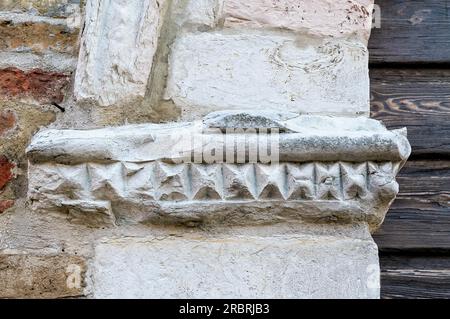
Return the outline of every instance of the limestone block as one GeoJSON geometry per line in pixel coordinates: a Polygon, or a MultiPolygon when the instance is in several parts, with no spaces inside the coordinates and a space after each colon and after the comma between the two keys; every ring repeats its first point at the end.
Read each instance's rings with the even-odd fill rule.
{"type": "Polygon", "coordinates": [[[370,33],[372,22],[373,0],[352,0],[348,1],[334,0],[283,0],[279,1],[267,0],[223,0],[222,15],[225,27],[266,28],[278,28],[320,36],[345,37],[355,36],[360,37],[362,42],[367,43],[370,33]]]}
{"type": "MultiPolygon", "coordinates": [[[[313,232],[309,234],[283,234],[260,236],[243,234],[231,236],[217,234],[213,237],[198,234],[149,238],[145,239],[128,239],[106,240],[96,246],[92,274],[92,289],[94,298],[302,298],[379,298],[379,272],[377,247],[369,235],[360,239],[334,234],[321,235],[313,232]]],[[[349,229],[342,229],[341,234],[348,234],[349,229]]]]}
{"type": "Polygon", "coordinates": [[[222,31],[206,33],[184,33],[178,36],[173,45],[169,61],[169,71],[165,99],[171,100],[182,109],[182,117],[186,119],[194,119],[214,111],[229,110],[265,109],[300,113],[338,115],[345,116],[369,115],[369,98],[368,53],[365,46],[357,42],[327,39],[316,39],[276,33],[249,33],[222,31]]]}
{"type": "Polygon", "coordinates": [[[81,46],[74,88],[75,94],[78,99],[93,99],[103,106],[111,105],[122,101],[144,96],[153,61],[162,22],[163,0],[137,1],[128,1],[124,0],[112,1],[88,0],[86,6],[85,26],[81,41],[81,46]]]}

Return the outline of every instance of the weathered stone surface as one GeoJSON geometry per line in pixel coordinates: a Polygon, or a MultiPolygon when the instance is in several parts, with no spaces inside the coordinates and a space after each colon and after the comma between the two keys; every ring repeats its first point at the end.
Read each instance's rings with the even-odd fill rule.
{"type": "Polygon", "coordinates": [[[79,25],[69,25],[67,19],[58,19],[42,17],[32,15],[6,12],[0,12],[0,33],[2,36],[0,39],[0,50],[17,51],[31,51],[37,53],[44,53],[48,51],[52,51],[60,53],[75,54],[77,51],[78,30],[79,25]]]}
{"type": "Polygon", "coordinates": [[[209,33],[185,33],[179,36],[173,45],[169,63],[169,76],[164,99],[171,100],[182,109],[182,117],[186,119],[198,118],[211,112],[222,110],[268,109],[278,111],[286,111],[300,113],[338,115],[345,116],[368,115],[369,107],[368,53],[365,46],[354,42],[316,39],[268,33],[248,33],[217,31],[209,33]]]}
{"type": "Polygon", "coordinates": [[[0,146],[0,154],[4,154],[9,157],[7,158],[16,159],[25,157],[25,149],[30,141],[33,134],[40,128],[49,124],[55,120],[54,108],[50,109],[44,106],[34,105],[10,101],[0,101],[0,114],[14,114],[15,118],[15,127],[2,135],[0,146]]]}
{"type": "MultiPolygon", "coordinates": [[[[92,291],[95,298],[379,298],[379,272],[377,247],[368,234],[363,239],[347,237],[338,234],[322,235],[313,233],[308,235],[295,234],[257,236],[244,234],[231,236],[210,236],[197,234],[137,239],[123,239],[105,241],[96,246],[92,275],[93,283],[92,291]]],[[[341,230],[343,234],[349,230],[341,230]]]]}
{"type": "Polygon", "coordinates": [[[314,1],[306,0],[283,0],[279,1],[267,0],[223,0],[222,14],[225,27],[276,28],[286,29],[292,31],[320,36],[347,37],[357,35],[365,44],[368,41],[371,29],[372,22],[373,0],[353,0],[347,1],[325,0],[314,1]]]}
{"type": "Polygon", "coordinates": [[[26,72],[15,68],[9,68],[0,70],[0,97],[5,98],[11,98],[28,101],[36,101],[42,103],[62,102],[65,94],[65,90],[70,80],[70,76],[64,74],[47,72],[37,69],[26,72]]]}
{"type": "Polygon", "coordinates": [[[283,122],[287,121],[294,118],[298,118],[298,114],[289,112],[279,112],[260,110],[250,110],[248,111],[236,111],[232,112],[228,111],[220,111],[209,114],[203,118],[203,123],[208,128],[217,128],[222,130],[233,129],[267,129],[274,128],[279,129],[280,132],[290,131],[283,122]]]}
{"type": "Polygon", "coordinates": [[[1,111],[0,112],[0,137],[8,132],[14,128],[16,124],[16,118],[15,113],[10,110],[3,110],[1,111]]]}
{"type": "Polygon", "coordinates": [[[221,1],[215,0],[173,0],[171,8],[172,10],[172,18],[179,28],[200,28],[200,30],[210,29],[216,27],[218,22],[221,3],[221,1]]]}
{"type": "Polygon", "coordinates": [[[65,130],[45,130],[36,135],[27,151],[30,159],[29,197],[33,202],[33,209],[44,212],[59,212],[69,216],[75,211],[94,223],[114,225],[115,221],[187,224],[194,223],[213,224],[217,222],[235,225],[256,224],[297,220],[335,219],[350,221],[367,221],[374,230],[382,221],[389,205],[399,191],[395,176],[409,155],[411,150],[403,131],[389,131],[377,121],[364,118],[339,118],[262,113],[257,116],[246,113],[230,112],[229,117],[224,113],[211,115],[203,122],[151,125],[138,125],[85,131],[65,130]],[[260,153],[248,164],[252,155],[246,151],[259,148],[262,137],[255,130],[251,133],[231,133],[233,145],[226,145],[229,136],[220,132],[203,130],[209,121],[221,129],[224,123],[245,127],[250,123],[274,124],[270,119],[285,119],[281,125],[289,130],[276,136],[279,157],[268,166],[260,153]],[[229,157],[227,153],[216,157],[216,162],[209,162],[205,148],[218,155],[231,149],[232,161],[224,163],[229,157]],[[243,162],[233,161],[240,147],[244,150],[243,162]],[[200,141],[199,145],[183,144],[192,140],[200,141]]]}
{"type": "Polygon", "coordinates": [[[76,58],[67,54],[61,54],[53,52],[49,52],[42,54],[37,54],[29,52],[10,52],[0,52],[0,69],[15,68],[19,69],[25,72],[29,72],[36,69],[52,73],[69,74],[75,71],[77,62],[76,58]]]}
{"type": "Polygon", "coordinates": [[[0,298],[52,298],[73,297],[82,296],[84,293],[86,265],[84,258],[70,255],[53,255],[7,254],[0,253],[0,298]]]}
{"type": "Polygon", "coordinates": [[[373,0],[358,0],[344,1],[322,0],[317,1],[299,0],[283,0],[279,1],[265,0],[175,0],[172,6],[174,13],[173,18],[179,27],[203,31],[223,25],[227,28],[236,28],[244,32],[249,29],[263,29],[270,30],[277,29],[295,33],[320,37],[349,38],[356,38],[366,45],[370,34],[372,22],[373,0]]]}
{"type": "Polygon", "coordinates": [[[28,12],[33,13],[37,13],[41,15],[49,16],[54,17],[66,17],[74,15],[78,15],[80,10],[80,0],[2,0],[0,3],[0,11],[28,12]]]}
{"type": "Polygon", "coordinates": [[[123,101],[145,96],[147,82],[152,68],[153,58],[156,51],[159,33],[161,27],[164,4],[164,0],[138,1],[128,1],[124,0],[112,1],[88,0],[86,4],[86,21],[81,41],[81,46],[75,82],[75,95],[79,100],[88,99],[93,99],[103,106],[110,105],[123,101]]]}
{"type": "MultiPolygon", "coordinates": [[[[55,161],[61,163],[112,162],[118,161],[139,163],[160,160],[168,162],[176,162],[185,158],[187,154],[193,153],[193,158],[202,158],[205,144],[220,144],[223,139],[222,135],[203,131],[204,126],[200,120],[192,123],[154,124],[144,124],[92,130],[47,130],[37,133],[28,149],[28,155],[35,162],[55,161]],[[191,144],[191,138],[200,144],[191,144]]],[[[317,116],[298,116],[282,123],[291,133],[281,134],[273,141],[279,144],[279,162],[338,161],[403,161],[408,158],[411,150],[404,130],[389,131],[378,121],[365,118],[345,118],[317,116]]],[[[258,145],[258,136],[254,134],[242,134],[236,132],[228,134],[236,145],[258,145]]]]}
{"type": "Polygon", "coordinates": [[[366,221],[375,229],[382,221],[388,205],[396,196],[399,186],[394,180],[400,164],[368,162],[355,164],[341,162],[332,164],[318,163],[268,165],[256,164],[235,165],[231,164],[217,165],[186,164],[172,165],[158,162],[145,164],[129,164],[83,165],[69,166],[65,165],[43,164],[30,166],[29,197],[33,203],[33,209],[43,213],[60,212],[69,220],[95,226],[114,225],[116,220],[132,223],[143,222],[181,224],[215,224],[242,225],[276,223],[284,221],[305,220],[309,221],[320,220],[366,221]],[[125,173],[127,165],[136,167],[129,174],[125,173]],[[364,168],[359,171],[353,167],[364,168]]]}
{"type": "Polygon", "coordinates": [[[0,119],[2,120],[0,125],[2,133],[0,137],[0,200],[3,212],[12,206],[17,200],[26,197],[27,179],[25,149],[30,140],[32,135],[37,131],[39,127],[50,123],[55,119],[55,114],[49,110],[39,106],[7,101],[0,101],[0,119]]]}

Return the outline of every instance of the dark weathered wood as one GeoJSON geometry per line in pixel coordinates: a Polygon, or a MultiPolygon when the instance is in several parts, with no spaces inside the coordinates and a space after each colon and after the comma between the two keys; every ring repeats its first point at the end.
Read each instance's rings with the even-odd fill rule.
{"type": "Polygon", "coordinates": [[[375,0],[381,8],[381,29],[374,29],[369,45],[370,51],[372,90],[372,117],[382,120],[390,128],[407,127],[413,150],[411,159],[399,175],[400,194],[392,206],[382,227],[374,236],[380,248],[380,256],[382,272],[382,286],[381,290],[383,298],[450,298],[450,8],[450,0],[375,0]],[[434,68],[419,69],[420,65],[434,68]]]}
{"type": "Polygon", "coordinates": [[[374,237],[381,251],[398,251],[405,250],[428,251],[437,250],[450,252],[450,160],[432,161],[427,160],[417,161],[412,160],[407,162],[397,178],[400,185],[400,192],[396,200],[393,204],[382,227],[376,233],[374,237]]]}
{"type": "Polygon", "coordinates": [[[372,30],[372,34],[369,45],[371,57],[370,61],[377,64],[386,62],[391,63],[450,63],[450,0],[375,0],[375,3],[379,5],[381,9],[381,28],[372,30]]]}
{"type": "Polygon", "coordinates": [[[380,255],[381,273],[381,296],[386,299],[393,298],[450,298],[450,257],[442,256],[419,256],[421,257],[402,255],[380,255]]]}
{"type": "Polygon", "coordinates": [[[372,69],[371,73],[372,87],[372,117],[382,120],[389,128],[398,128],[406,126],[408,130],[408,137],[413,147],[413,156],[400,173],[398,179],[400,186],[400,194],[392,206],[382,227],[374,237],[382,250],[450,250],[450,95],[450,70],[442,69],[372,69]],[[418,157],[426,158],[427,160],[413,160],[418,157]]]}
{"type": "MultiPolygon", "coordinates": [[[[394,69],[371,69],[371,90],[372,100],[371,105],[372,117],[381,120],[390,128],[408,127],[408,137],[412,145],[414,156],[450,156],[450,69],[394,69]]],[[[447,37],[450,39],[450,32],[447,37]]]]}

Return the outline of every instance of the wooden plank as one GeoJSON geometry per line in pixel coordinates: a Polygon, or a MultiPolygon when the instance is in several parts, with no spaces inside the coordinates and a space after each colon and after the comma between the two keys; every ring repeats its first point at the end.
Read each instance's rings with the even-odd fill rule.
{"type": "Polygon", "coordinates": [[[397,298],[450,298],[450,256],[410,256],[380,255],[381,275],[381,297],[386,299],[397,298]]]}
{"type": "Polygon", "coordinates": [[[387,63],[450,63],[450,0],[375,0],[375,3],[379,5],[381,10],[381,27],[378,29],[373,29],[369,45],[371,55],[370,60],[372,64],[387,63]]]}
{"type": "Polygon", "coordinates": [[[418,251],[450,251],[450,160],[432,161],[425,160],[417,161],[412,160],[407,162],[397,178],[400,185],[400,192],[396,200],[393,204],[381,228],[375,233],[374,237],[381,251],[413,250],[418,251]]]}
{"type": "Polygon", "coordinates": [[[384,122],[390,128],[408,127],[408,137],[412,145],[414,156],[450,156],[450,69],[397,69],[387,68],[385,69],[371,69],[371,116],[384,122]]]}

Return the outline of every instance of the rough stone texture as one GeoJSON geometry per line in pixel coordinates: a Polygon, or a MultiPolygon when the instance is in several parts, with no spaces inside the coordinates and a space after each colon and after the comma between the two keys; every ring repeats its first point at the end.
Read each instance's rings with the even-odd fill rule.
{"type": "Polygon", "coordinates": [[[57,73],[51,73],[36,69],[27,72],[14,68],[9,68],[0,70],[0,98],[12,98],[27,101],[31,101],[35,100],[41,103],[63,102],[65,91],[70,79],[68,75],[57,73]]]}
{"type": "Polygon", "coordinates": [[[23,198],[26,196],[27,182],[27,163],[25,155],[25,149],[30,140],[32,135],[42,126],[47,125],[56,119],[54,112],[43,107],[21,103],[13,102],[0,101],[0,114],[4,117],[9,120],[2,123],[2,133],[0,137],[0,156],[2,160],[0,177],[3,190],[0,193],[0,201],[3,201],[2,206],[4,212],[7,206],[11,206],[14,201],[19,198],[23,198]]]}
{"type": "Polygon", "coordinates": [[[145,95],[147,83],[152,68],[153,58],[157,48],[157,42],[162,21],[161,17],[164,6],[164,0],[138,1],[127,1],[123,0],[113,1],[88,0],[86,4],[86,18],[85,27],[82,35],[80,53],[75,82],[75,94],[78,100],[92,99],[103,106],[110,105],[145,95]]]}
{"type": "Polygon", "coordinates": [[[366,238],[359,239],[345,237],[341,235],[322,235],[315,233],[307,235],[298,234],[255,236],[243,234],[231,236],[184,235],[150,238],[113,240],[105,241],[96,246],[93,269],[93,296],[97,298],[379,298],[379,288],[370,284],[378,282],[378,256],[377,247],[368,234],[366,238]]]}
{"type": "Polygon", "coordinates": [[[62,254],[53,256],[49,255],[17,254],[0,253],[0,298],[52,298],[73,297],[82,296],[85,284],[85,280],[86,264],[84,258],[62,254]]]}
{"type": "Polygon", "coordinates": [[[25,51],[30,50],[36,53],[44,53],[50,50],[59,53],[75,54],[77,52],[78,30],[78,25],[71,27],[66,19],[59,19],[39,17],[25,14],[5,13],[0,12],[0,33],[2,36],[0,39],[0,50],[17,51],[25,51]]]}
{"type": "Polygon", "coordinates": [[[271,0],[223,0],[222,16],[223,16],[225,27],[278,28],[320,36],[344,37],[357,36],[366,44],[369,38],[372,22],[373,0],[353,0],[347,1],[325,0],[279,0],[275,1],[271,0]]]}
{"type": "Polygon", "coordinates": [[[2,110],[0,113],[0,137],[1,137],[16,126],[16,118],[15,113],[10,110],[2,110]]]}
{"type": "Polygon", "coordinates": [[[0,11],[27,12],[33,13],[37,13],[41,15],[53,17],[69,17],[73,15],[78,15],[80,10],[80,0],[2,0],[0,3],[0,11]]]}
{"type": "MultiPolygon", "coordinates": [[[[184,159],[188,152],[194,158],[202,153],[202,145],[191,144],[191,135],[195,140],[214,145],[223,139],[223,136],[214,131],[204,131],[203,121],[165,124],[142,124],[92,130],[62,130],[50,129],[39,132],[34,138],[28,149],[28,155],[34,162],[44,162],[49,161],[70,164],[93,162],[127,162],[140,163],[160,160],[169,163],[184,159]]],[[[287,121],[283,125],[290,130],[288,134],[280,134],[278,140],[280,161],[295,162],[320,161],[384,161],[403,161],[407,159],[411,150],[404,130],[389,131],[378,121],[362,117],[356,118],[343,118],[319,116],[298,116],[287,121]]],[[[258,144],[257,134],[241,134],[237,132],[228,134],[236,139],[236,144],[258,144]]]]}
{"type": "Polygon", "coordinates": [[[221,1],[215,0],[173,0],[172,9],[172,18],[179,28],[195,28],[200,26],[200,30],[204,30],[216,27],[218,23],[221,5],[221,1]]]}
{"type": "Polygon", "coordinates": [[[216,127],[224,129],[231,117],[240,128],[258,122],[271,125],[284,116],[277,113],[263,112],[259,114],[231,112],[229,118],[223,113],[209,116],[202,122],[155,125],[139,125],[93,130],[45,130],[36,135],[27,151],[30,159],[29,194],[34,209],[45,213],[58,211],[74,222],[87,223],[94,226],[112,225],[126,221],[131,223],[212,224],[246,225],[297,220],[324,220],[332,218],[349,221],[367,221],[374,230],[381,223],[388,208],[398,191],[395,176],[409,155],[411,150],[403,131],[389,131],[377,121],[364,118],[355,119],[306,116],[287,117],[282,126],[290,133],[282,133],[273,140],[279,148],[279,164],[265,165],[261,154],[248,164],[222,163],[229,156],[223,151],[230,149],[234,158],[236,144],[249,150],[261,143],[261,135],[255,134],[234,133],[232,145],[223,145],[225,135],[203,130],[203,126],[213,119],[216,127]],[[212,164],[205,154],[205,147],[216,150],[218,164],[212,164]],[[188,143],[191,139],[202,142],[198,146],[188,143]]]}
{"type": "Polygon", "coordinates": [[[14,114],[15,120],[14,126],[3,132],[0,145],[0,154],[4,154],[11,158],[21,158],[25,156],[25,148],[29,143],[33,134],[37,132],[42,127],[46,126],[55,120],[55,115],[54,108],[49,108],[44,106],[40,106],[17,102],[7,101],[0,101],[0,114],[4,114],[8,116],[14,116],[9,114],[14,114]]]}
{"type": "Polygon", "coordinates": [[[299,165],[285,164],[278,166],[267,166],[258,164],[211,166],[196,164],[169,165],[161,163],[136,165],[124,163],[102,165],[94,164],[71,166],[43,164],[31,167],[29,199],[33,201],[33,208],[43,213],[60,212],[69,220],[94,226],[114,225],[117,218],[122,223],[135,223],[210,224],[249,225],[298,220],[321,220],[367,221],[374,229],[381,223],[388,206],[398,193],[398,184],[394,181],[399,164],[373,162],[353,164],[340,162],[335,164],[307,163],[299,165]]]}
{"type": "Polygon", "coordinates": [[[29,72],[36,69],[56,73],[69,74],[76,70],[76,58],[70,55],[50,52],[42,54],[36,54],[29,52],[0,52],[0,69],[17,68],[25,72],[29,72]]]}
{"type": "Polygon", "coordinates": [[[332,114],[345,116],[368,115],[369,105],[368,51],[364,45],[353,42],[315,39],[281,34],[238,33],[218,32],[207,33],[186,33],[178,37],[173,45],[169,63],[169,74],[165,99],[171,100],[182,109],[182,117],[188,119],[196,118],[214,111],[232,109],[267,109],[288,111],[297,113],[332,114]]]}
{"type": "Polygon", "coordinates": [[[207,115],[203,120],[204,125],[208,128],[215,128],[223,130],[232,129],[270,129],[275,128],[282,132],[293,132],[283,123],[291,119],[298,118],[298,114],[287,112],[277,112],[261,110],[251,110],[249,111],[236,111],[232,112],[228,111],[219,111],[207,115]]]}

